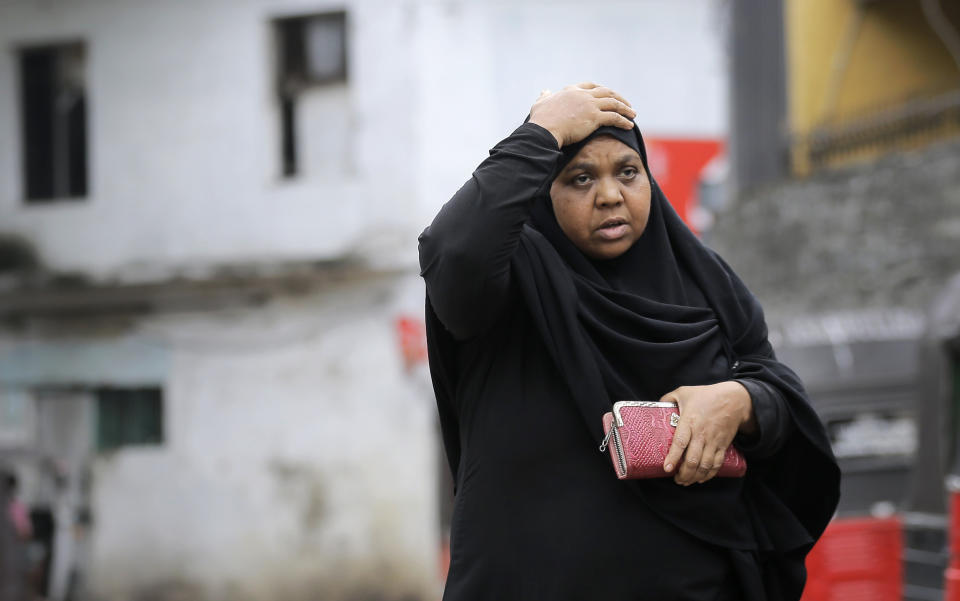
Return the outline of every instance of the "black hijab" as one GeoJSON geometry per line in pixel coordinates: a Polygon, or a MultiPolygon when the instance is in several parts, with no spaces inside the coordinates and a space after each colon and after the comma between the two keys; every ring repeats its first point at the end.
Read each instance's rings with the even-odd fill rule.
{"type": "Polygon", "coordinates": [[[753,378],[773,385],[783,396],[795,425],[794,433],[773,458],[751,462],[746,479],[714,479],[693,488],[678,487],[670,478],[629,482],[642,499],[661,516],[701,539],[730,548],[783,552],[808,549],[832,517],[839,497],[839,471],[821,423],[811,408],[798,376],[777,360],[767,340],[767,331],[761,307],[734,272],[693,234],[677,215],[650,174],[641,132],[604,126],[576,145],[565,147],[554,177],[593,138],[603,135],[614,137],[640,154],[651,184],[651,208],[646,230],[629,250],[615,259],[600,261],[587,258],[564,236],[554,216],[547,183],[534,201],[531,217],[510,267],[534,322],[567,384],[595,441],[602,438],[601,415],[610,409],[612,401],[626,399],[653,400],[682,385],[708,384],[736,378],[753,378]]]}
{"type": "MultiPolygon", "coordinates": [[[[720,333],[718,320],[700,289],[673,252],[668,226],[670,215],[664,215],[665,210],[677,217],[651,177],[651,207],[646,229],[634,245],[619,257],[608,260],[593,260],[581,253],[562,231],[555,217],[548,190],[540,194],[533,204],[526,240],[537,240],[535,232],[542,235],[565,264],[565,268],[553,264],[549,269],[566,271],[575,285],[578,318],[601,374],[607,394],[604,400],[632,399],[655,400],[683,383],[689,385],[711,383],[726,379],[727,358],[731,355],[725,339],[720,333]]],[[[645,148],[638,131],[611,127],[602,127],[580,142],[564,147],[554,178],[592,139],[609,135],[640,154],[645,171],[649,173],[645,148]]]]}

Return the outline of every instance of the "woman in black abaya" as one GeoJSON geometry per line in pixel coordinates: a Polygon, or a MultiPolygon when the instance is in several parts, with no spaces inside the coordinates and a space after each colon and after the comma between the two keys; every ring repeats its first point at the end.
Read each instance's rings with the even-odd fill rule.
{"type": "Polygon", "coordinates": [[[732,270],[684,226],[649,174],[644,146],[629,103],[611,90],[591,83],[540,96],[527,122],[498,144],[420,237],[421,268],[427,287],[428,349],[444,440],[456,487],[446,601],[722,600],[771,601],[799,599],[805,579],[803,559],[834,513],[840,475],[823,430],[796,375],[774,358],[759,305],[732,270]],[[664,467],[674,477],[620,482],[598,445],[603,436],[601,418],[615,400],[671,400],[679,404],[680,421],[664,467]],[[715,478],[724,450],[732,441],[748,459],[745,478],[715,478]]]}

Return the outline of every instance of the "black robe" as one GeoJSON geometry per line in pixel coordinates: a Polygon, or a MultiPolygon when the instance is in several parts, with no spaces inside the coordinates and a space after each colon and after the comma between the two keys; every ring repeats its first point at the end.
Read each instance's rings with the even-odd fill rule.
{"type": "MultiPolygon", "coordinates": [[[[795,374],[774,359],[758,304],[731,270],[688,231],[652,180],[651,214],[643,235],[623,257],[606,263],[588,260],[558,231],[546,191],[561,165],[577,148],[558,150],[553,136],[535,124],[525,124],[499,144],[421,236],[421,267],[427,286],[427,319],[430,362],[445,444],[457,489],[451,533],[451,566],[444,598],[449,601],[532,599],[798,599],[805,576],[802,559],[835,510],[839,475],[826,438],[795,374]],[[737,441],[750,466],[744,479],[716,479],[684,489],[669,479],[622,482],[616,479],[608,456],[598,451],[601,417],[615,398],[655,399],[678,386],[713,383],[731,379],[741,381],[752,394],[760,435],[737,441]]],[[[642,140],[636,130],[610,132],[645,156],[642,140]]]]}

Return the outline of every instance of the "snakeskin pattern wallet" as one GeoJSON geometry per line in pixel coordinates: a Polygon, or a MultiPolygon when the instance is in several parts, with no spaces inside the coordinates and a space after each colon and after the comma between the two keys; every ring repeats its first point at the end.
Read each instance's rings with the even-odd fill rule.
{"type": "MultiPolygon", "coordinates": [[[[600,447],[601,451],[609,450],[618,479],[634,479],[668,477],[674,475],[663,470],[663,464],[669,451],[676,427],[680,419],[677,404],[670,402],[620,401],[614,403],[612,411],[603,414],[603,424],[605,435],[600,447]]],[[[732,444],[726,451],[723,464],[718,473],[717,477],[741,477],[745,474],[747,467],[745,458],[732,444]]]]}

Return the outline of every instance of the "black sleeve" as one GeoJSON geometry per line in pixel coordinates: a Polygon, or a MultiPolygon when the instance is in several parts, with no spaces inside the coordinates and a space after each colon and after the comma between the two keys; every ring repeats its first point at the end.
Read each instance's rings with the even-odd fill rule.
{"type": "Polygon", "coordinates": [[[735,440],[736,445],[747,457],[764,458],[769,457],[778,451],[794,428],[793,420],[785,406],[786,400],[774,387],[760,380],[751,378],[738,378],[737,381],[745,387],[750,394],[757,423],[757,432],[750,435],[738,434],[735,440]]]}
{"type": "Polygon", "coordinates": [[[487,158],[464,185],[442,208],[432,223],[419,237],[421,275],[425,279],[428,299],[440,321],[458,339],[468,339],[481,333],[493,323],[505,305],[510,285],[510,259],[518,244],[523,224],[528,220],[531,202],[548,183],[561,155],[554,136],[538,125],[527,122],[494,147],[487,158]]]}

